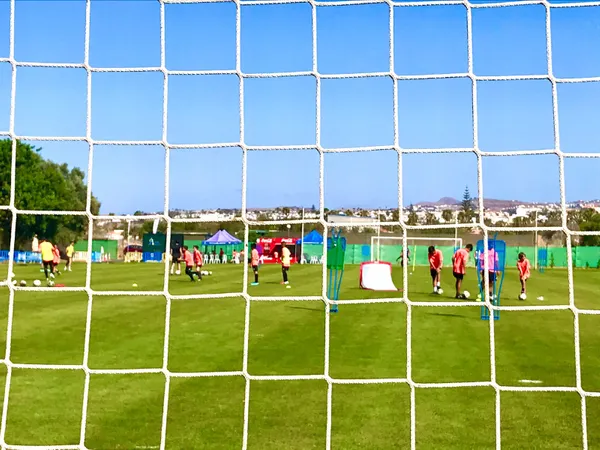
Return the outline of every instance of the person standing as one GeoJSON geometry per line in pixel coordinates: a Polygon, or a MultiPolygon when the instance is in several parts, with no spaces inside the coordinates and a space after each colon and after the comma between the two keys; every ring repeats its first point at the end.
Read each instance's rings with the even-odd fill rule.
{"type": "Polygon", "coordinates": [[[291,254],[285,243],[282,243],[282,252],[281,259],[282,269],[282,273],[283,279],[282,284],[289,285],[288,272],[290,268],[291,262],[291,254]]]}
{"type": "Polygon", "coordinates": [[[72,270],[72,260],[74,253],[74,242],[72,241],[65,251],[67,259],[64,270],[67,271],[71,272],[72,270]]]}

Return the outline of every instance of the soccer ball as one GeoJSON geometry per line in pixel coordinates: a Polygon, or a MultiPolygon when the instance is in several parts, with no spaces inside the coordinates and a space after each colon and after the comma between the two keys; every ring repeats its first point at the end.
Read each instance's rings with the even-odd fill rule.
{"type": "Polygon", "coordinates": [[[210,271],[209,270],[208,275],[212,275],[213,273],[214,272],[210,271]]]}
{"type": "Polygon", "coordinates": [[[49,280],[47,284],[49,287],[50,287],[54,286],[54,282],[53,280],[49,280]]]}
{"type": "Polygon", "coordinates": [[[463,290],[463,294],[466,299],[470,298],[470,292],[465,290],[464,292],[463,290]]]}
{"type": "Polygon", "coordinates": [[[34,280],[33,284],[36,288],[37,287],[41,286],[41,284],[40,280],[34,280]]]}
{"type": "Polygon", "coordinates": [[[519,295],[519,299],[522,300],[526,300],[527,296],[525,293],[522,293],[519,295]]]}
{"type": "Polygon", "coordinates": [[[442,295],[444,292],[442,288],[438,288],[437,293],[439,294],[437,295],[442,295]]]}
{"type": "Polygon", "coordinates": [[[27,282],[24,280],[23,279],[20,283],[20,285],[24,287],[25,286],[27,285],[27,282]]]}
{"type": "Polygon", "coordinates": [[[176,275],[180,275],[181,273],[181,271],[180,270],[176,270],[175,274],[176,272],[176,275]]]}

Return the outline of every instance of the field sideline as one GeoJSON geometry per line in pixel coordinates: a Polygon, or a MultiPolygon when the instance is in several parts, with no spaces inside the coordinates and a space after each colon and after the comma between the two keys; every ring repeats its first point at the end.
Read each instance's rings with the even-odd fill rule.
{"type": "MultiPolygon", "coordinates": [[[[495,338],[497,383],[504,386],[576,386],[573,314],[569,311],[502,311],[495,338]]],[[[411,307],[412,380],[421,383],[490,381],[489,323],[479,320],[479,307],[411,307]]],[[[407,308],[403,303],[340,306],[340,313],[330,317],[329,375],[336,379],[406,378],[407,374],[407,308]]],[[[323,375],[325,368],[325,307],[321,301],[251,302],[248,362],[248,372],[253,375],[323,375]]],[[[60,445],[79,444],[84,384],[84,371],[13,369],[5,441],[11,445],[60,445]]],[[[160,374],[91,376],[85,446],[96,449],[158,448],[160,440],[165,378],[160,374]]],[[[240,375],[208,378],[175,378],[171,379],[167,427],[167,449],[229,449],[242,447],[245,381],[240,375]]],[[[245,301],[235,298],[172,301],[168,367],[173,372],[242,371],[245,301]]],[[[252,381],[250,388],[248,443],[249,449],[325,449],[327,414],[327,382],[320,380],[298,381],[252,381]]],[[[95,369],[162,368],[165,327],[165,299],[161,297],[94,297],[88,366],[95,369]]],[[[43,364],[83,364],[87,302],[86,293],[19,292],[15,294],[11,355],[12,363],[43,364]]],[[[406,384],[337,385],[333,385],[332,440],[333,449],[385,449],[410,448],[410,390],[406,384]]],[[[470,388],[416,389],[416,447],[427,449],[495,448],[495,391],[487,386],[470,388]]],[[[577,393],[501,392],[501,435],[503,448],[562,449],[582,448],[581,403],[577,393]]],[[[97,264],[92,267],[93,290],[162,290],[164,264],[97,264]]],[[[516,270],[507,271],[503,292],[503,305],[568,304],[567,270],[548,269],[545,274],[533,273],[526,302],[518,301],[519,285],[516,270]]],[[[281,275],[278,266],[261,266],[261,285],[247,287],[251,296],[318,296],[321,292],[321,265],[294,266],[290,272],[291,290],[280,286],[281,275]]],[[[184,275],[170,277],[170,293],[179,295],[242,292],[242,266],[215,266],[203,282],[193,283],[184,275]]],[[[580,320],[582,383],[584,390],[600,392],[600,317],[581,315],[580,320]]],[[[442,275],[443,296],[432,296],[428,268],[418,266],[408,282],[411,301],[453,301],[453,281],[449,268],[442,275]]],[[[576,306],[585,309],[600,309],[597,293],[600,271],[579,269],[574,272],[576,306]]],[[[380,298],[399,294],[369,292],[358,289],[358,266],[346,266],[340,299],[380,298]]],[[[587,424],[589,449],[600,447],[600,398],[587,398],[587,424]]],[[[84,286],[85,264],[75,265],[73,271],[57,279],[68,286],[84,286]]],[[[43,279],[38,266],[15,266],[17,280],[43,279]]],[[[1,288],[0,330],[6,330],[8,310],[8,288],[1,288]]],[[[476,294],[476,273],[469,269],[465,288],[476,294]]],[[[394,270],[395,285],[402,287],[402,270],[397,265],[394,270]]],[[[7,265],[1,265],[0,279],[6,278],[7,265]]],[[[7,337],[2,332],[0,346],[5,347],[7,337]]],[[[0,384],[4,385],[5,369],[0,374],[0,384]]]]}

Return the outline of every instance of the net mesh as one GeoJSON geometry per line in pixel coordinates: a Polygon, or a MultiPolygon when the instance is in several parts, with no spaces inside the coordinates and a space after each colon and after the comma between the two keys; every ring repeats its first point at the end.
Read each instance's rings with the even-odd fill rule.
{"type": "MultiPolygon", "coordinates": [[[[252,380],[324,380],[328,383],[327,406],[326,448],[331,449],[332,411],[332,388],[334,384],[404,383],[410,387],[410,447],[416,449],[415,389],[423,388],[492,387],[495,391],[495,428],[496,448],[501,448],[501,423],[500,406],[501,392],[520,391],[577,392],[581,399],[582,448],[588,448],[586,412],[586,398],[600,396],[600,392],[587,392],[582,388],[581,375],[579,319],[582,314],[599,316],[600,310],[579,310],[574,302],[571,235],[600,235],[600,232],[583,232],[570,230],[567,225],[564,172],[565,158],[600,158],[600,153],[563,153],[560,148],[558,120],[557,87],[558,83],[579,83],[600,81],[600,77],[586,78],[556,78],[553,73],[551,29],[551,13],[552,9],[600,6],[600,2],[575,2],[551,3],[547,0],[519,1],[496,3],[476,3],[465,0],[406,2],[363,0],[324,2],[300,0],[246,1],[233,0],[236,6],[236,70],[209,71],[172,71],[165,67],[165,5],[172,3],[207,3],[196,0],[160,0],[160,23],[161,63],[159,67],[124,68],[100,68],[89,66],[91,0],[86,0],[84,62],[76,64],[62,64],[16,61],[14,57],[15,41],[15,0],[10,0],[10,50],[8,58],[0,58],[0,62],[8,62],[12,69],[9,131],[0,134],[12,140],[10,204],[0,208],[12,212],[10,254],[14,254],[17,219],[18,215],[82,215],[88,218],[88,255],[85,287],[52,288],[64,291],[84,291],[88,297],[83,364],[79,365],[54,365],[16,364],[11,361],[11,340],[15,291],[43,291],[48,288],[20,287],[8,283],[9,299],[6,352],[2,362],[7,369],[0,433],[1,448],[25,448],[5,441],[12,371],[19,368],[43,370],[84,370],[85,377],[80,440],[78,445],[52,445],[51,448],[86,448],[86,426],[90,379],[91,374],[119,374],[152,373],[163,374],[165,379],[160,448],[166,447],[167,420],[170,382],[173,377],[198,377],[243,376],[246,381],[242,449],[248,446],[248,420],[252,380]],[[218,294],[175,296],[169,293],[168,258],[165,262],[164,288],[160,291],[94,291],[91,287],[91,260],[94,219],[132,219],[134,216],[105,216],[92,214],[91,205],[94,145],[161,145],[165,152],[165,193],[163,214],[135,216],[136,220],[159,218],[167,222],[167,243],[170,239],[172,224],[184,222],[209,222],[200,218],[188,219],[174,219],[169,216],[169,169],[170,153],[172,149],[239,147],[243,153],[242,194],[241,218],[232,219],[244,222],[246,244],[250,226],[265,224],[322,224],[325,244],[332,225],[325,220],[324,205],[324,153],[387,150],[395,150],[398,154],[398,175],[402,173],[402,155],[409,153],[474,153],[478,160],[478,226],[482,228],[485,247],[491,233],[498,231],[527,231],[523,228],[486,226],[484,222],[482,156],[553,154],[559,158],[560,194],[562,227],[539,227],[538,230],[560,231],[566,235],[569,293],[569,304],[552,306],[493,306],[486,296],[485,303],[488,308],[503,310],[570,310],[574,317],[574,334],[576,385],[569,387],[503,386],[496,382],[495,323],[489,320],[489,332],[491,372],[488,381],[452,383],[418,383],[412,380],[411,347],[411,327],[412,307],[481,307],[481,302],[415,302],[408,298],[407,265],[403,269],[403,297],[362,300],[338,300],[337,304],[357,304],[400,302],[407,306],[407,361],[405,378],[381,379],[334,379],[329,375],[330,307],[325,280],[320,296],[294,297],[260,297],[248,295],[248,267],[244,264],[244,282],[242,292],[218,294]],[[248,152],[266,150],[315,149],[315,145],[301,146],[247,146],[244,137],[244,83],[247,78],[268,78],[312,75],[316,80],[316,150],[320,155],[319,219],[266,221],[249,220],[246,205],[248,152]],[[323,300],[325,315],[325,361],[323,373],[311,375],[271,376],[258,376],[248,373],[248,353],[250,310],[253,301],[323,300]],[[241,371],[222,372],[176,373],[168,370],[170,313],[172,299],[240,297],[246,299],[243,362],[241,371]],[[88,361],[93,297],[116,296],[165,296],[166,302],[165,341],[162,366],[150,369],[96,370],[88,368],[88,361]],[[554,148],[513,152],[482,152],[478,143],[477,81],[546,80],[551,83],[554,127],[554,148]],[[400,148],[398,136],[398,80],[469,78],[472,82],[473,147],[468,148],[400,148]],[[543,5],[546,15],[547,73],[536,75],[497,76],[476,76],[473,70],[472,9],[477,8],[502,8],[521,5],[543,5]],[[321,144],[321,79],[390,77],[394,84],[394,145],[388,147],[324,148],[321,144]],[[85,211],[37,211],[19,210],[15,205],[15,184],[17,139],[33,141],[84,141],[89,145],[87,202],[85,211]],[[441,5],[463,5],[467,12],[468,72],[408,76],[396,74],[394,68],[394,8],[399,7],[424,7],[441,5]],[[172,145],[167,139],[169,75],[205,75],[230,74],[239,78],[240,142],[212,144],[172,145]],[[368,4],[383,3],[389,5],[389,72],[320,75],[317,65],[317,36],[316,17],[318,8],[368,4]],[[163,74],[163,102],[162,139],[158,141],[103,141],[91,139],[91,116],[92,72],[157,72],[163,74]],[[78,137],[60,137],[19,136],[15,133],[16,75],[20,67],[83,68],[87,74],[87,102],[86,135],[78,137]],[[312,70],[304,72],[266,73],[242,73],[240,60],[241,26],[241,9],[258,5],[309,3],[312,9],[312,70]]],[[[435,228],[472,228],[474,224],[422,225],[408,225],[402,219],[396,223],[388,221],[384,224],[402,227],[403,247],[407,248],[408,230],[435,228]]],[[[402,205],[402,182],[399,178],[398,205],[402,205]]],[[[324,251],[323,277],[326,281],[326,251],[324,251]]],[[[335,223],[335,227],[351,227],[353,223],[335,223]]],[[[14,269],[12,256],[9,260],[9,274],[14,269]]],[[[371,225],[385,225],[378,220],[371,225]]],[[[230,0],[208,0],[212,3],[230,0]]]]}

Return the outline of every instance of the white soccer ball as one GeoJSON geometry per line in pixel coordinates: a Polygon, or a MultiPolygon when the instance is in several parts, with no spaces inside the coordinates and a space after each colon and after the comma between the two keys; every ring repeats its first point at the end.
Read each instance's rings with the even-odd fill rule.
{"type": "Polygon", "coordinates": [[[214,273],[211,271],[209,271],[208,274],[211,275],[214,273]]]}
{"type": "Polygon", "coordinates": [[[47,285],[50,287],[54,286],[54,284],[55,284],[53,280],[48,280],[47,285]]]}
{"type": "Polygon", "coordinates": [[[521,300],[525,300],[527,299],[527,295],[525,293],[521,293],[519,296],[520,301],[521,300]]]}
{"type": "Polygon", "coordinates": [[[463,290],[463,294],[466,299],[470,298],[470,292],[465,290],[464,292],[463,290]]]}
{"type": "Polygon", "coordinates": [[[37,287],[41,286],[41,284],[40,280],[36,280],[38,279],[34,280],[33,284],[36,288],[37,287]]]}
{"type": "Polygon", "coordinates": [[[25,286],[27,285],[27,282],[24,280],[23,279],[20,283],[20,285],[24,287],[25,286]]]}
{"type": "Polygon", "coordinates": [[[182,274],[181,273],[181,271],[180,270],[176,270],[175,274],[178,275],[182,274]]]}
{"type": "Polygon", "coordinates": [[[437,295],[442,295],[444,292],[442,288],[438,288],[437,293],[439,294],[437,295]]]}

